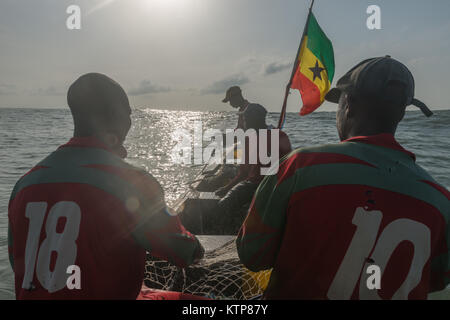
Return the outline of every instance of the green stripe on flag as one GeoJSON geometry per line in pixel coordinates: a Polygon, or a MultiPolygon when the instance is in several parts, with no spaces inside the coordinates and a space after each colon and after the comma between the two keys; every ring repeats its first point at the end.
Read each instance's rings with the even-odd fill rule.
{"type": "Polygon", "coordinates": [[[335,69],[334,52],[332,44],[319,25],[313,13],[311,13],[309,19],[308,27],[307,32],[308,39],[307,46],[316,57],[319,58],[323,65],[326,67],[329,81],[332,82],[334,77],[335,69]]]}

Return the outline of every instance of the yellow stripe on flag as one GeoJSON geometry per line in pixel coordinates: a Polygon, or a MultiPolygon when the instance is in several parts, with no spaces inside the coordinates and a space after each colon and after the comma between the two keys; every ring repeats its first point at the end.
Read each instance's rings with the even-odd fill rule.
{"type": "Polygon", "coordinates": [[[317,86],[320,91],[321,104],[324,100],[325,95],[331,87],[326,70],[324,70],[320,73],[322,80],[318,77],[314,78],[314,72],[309,68],[313,68],[316,66],[316,62],[318,62],[318,67],[324,69],[325,67],[318,57],[316,57],[307,46],[308,38],[306,35],[302,44],[300,53],[299,58],[300,64],[299,68],[301,73],[317,86]]]}

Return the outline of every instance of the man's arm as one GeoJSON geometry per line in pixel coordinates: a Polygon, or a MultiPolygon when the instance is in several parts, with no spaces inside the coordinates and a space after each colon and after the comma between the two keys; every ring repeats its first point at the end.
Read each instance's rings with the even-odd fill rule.
{"type": "Polygon", "coordinates": [[[217,190],[216,193],[217,196],[222,197],[226,195],[231,189],[241,182],[247,179],[251,171],[253,165],[255,164],[249,164],[250,154],[249,145],[250,141],[248,137],[246,137],[245,151],[245,162],[239,165],[238,172],[236,176],[225,186],[217,190]]]}
{"type": "Polygon", "coordinates": [[[278,175],[268,176],[264,178],[259,187],[252,202],[248,215],[240,231],[236,242],[239,256],[244,265],[250,270],[255,272],[272,268],[280,247],[286,221],[287,209],[290,198],[291,192],[295,182],[293,177],[288,178],[283,172],[287,172],[289,168],[289,161],[285,161],[280,167],[278,175]]]}
{"type": "Polygon", "coordinates": [[[445,289],[450,283],[450,266],[448,261],[449,257],[449,253],[444,254],[444,255],[437,257],[432,260],[432,268],[430,280],[430,287],[429,292],[431,293],[441,291],[445,289]]]}
{"type": "MultiPolygon", "coordinates": [[[[450,222],[448,222],[445,227],[445,231],[442,235],[436,251],[440,253],[432,259],[431,262],[430,293],[444,290],[450,283],[450,242],[449,244],[450,236],[450,222]]],[[[442,191],[450,202],[450,192],[443,188],[442,187],[442,191]]],[[[450,206],[447,206],[447,213],[442,213],[450,218],[450,206]]]]}
{"type": "Polygon", "coordinates": [[[149,219],[137,227],[133,232],[133,236],[139,245],[149,251],[151,255],[168,261],[180,267],[186,267],[202,259],[204,254],[204,250],[198,239],[192,234],[187,231],[176,216],[171,216],[168,209],[164,209],[156,213],[153,213],[149,219]]]}
{"type": "Polygon", "coordinates": [[[444,290],[450,283],[450,251],[447,243],[447,239],[450,239],[450,230],[449,225],[447,225],[445,237],[442,240],[441,248],[446,248],[446,251],[442,250],[440,255],[433,258],[431,262],[431,268],[430,287],[429,291],[430,293],[444,290]]]}
{"type": "Polygon", "coordinates": [[[251,165],[245,164],[240,164],[239,167],[237,175],[225,186],[221,188],[216,191],[216,195],[222,197],[226,195],[231,189],[239,183],[243,181],[248,177],[251,167],[251,165]]]}
{"type": "Polygon", "coordinates": [[[447,222],[445,226],[440,233],[440,239],[433,251],[436,252],[436,256],[433,257],[431,261],[431,266],[430,287],[429,292],[434,292],[444,290],[450,283],[450,209],[450,192],[445,187],[429,181],[424,181],[444,195],[447,199],[449,205],[445,206],[441,214],[446,217],[445,221],[447,222]]]}
{"type": "Polygon", "coordinates": [[[136,242],[154,256],[168,261],[180,267],[185,267],[197,261],[203,257],[204,249],[196,237],[187,231],[181,223],[179,217],[175,216],[165,203],[163,190],[161,186],[155,178],[149,174],[142,172],[132,178],[134,185],[139,192],[139,211],[132,213],[133,224],[132,235],[136,242]]]}

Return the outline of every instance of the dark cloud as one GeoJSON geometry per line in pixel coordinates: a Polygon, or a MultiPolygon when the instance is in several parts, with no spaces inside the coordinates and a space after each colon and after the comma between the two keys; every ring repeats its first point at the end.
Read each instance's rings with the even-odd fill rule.
{"type": "Polygon", "coordinates": [[[290,68],[292,67],[292,64],[290,63],[283,63],[275,62],[267,65],[264,70],[264,75],[266,76],[274,74],[290,68]]]}
{"type": "Polygon", "coordinates": [[[250,82],[247,76],[246,76],[242,74],[236,74],[238,75],[233,75],[220,80],[213,83],[209,86],[201,90],[201,94],[218,94],[225,93],[228,88],[232,86],[241,86],[250,82]]]}
{"type": "Polygon", "coordinates": [[[171,91],[170,87],[164,87],[152,84],[150,80],[144,80],[140,83],[139,87],[129,90],[128,94],[132,96],[136,96],[149,94],[165,92],[169,92],[171,91]]]}

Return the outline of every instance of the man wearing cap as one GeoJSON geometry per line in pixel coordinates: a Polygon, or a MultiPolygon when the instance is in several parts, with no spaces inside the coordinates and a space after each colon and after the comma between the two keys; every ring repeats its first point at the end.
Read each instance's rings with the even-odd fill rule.
{"type": "MultiPolygon", "coordinates": [[[[257,135],[256,147],[253,151],[257,153],[257,163],[253,164],[249,163],[250,155],[249,153],[251,149],[248,137],[246,138],[245,151],[245,163],[239,165],[238,174],[227,185],[216,191],[216,195],[223,197],[218,204],[218,209],[216,213],[221,219],[227,219],[228,214],[238,212],[244,206],[250,202],[259,184],[262,180],[261,169],[264,167],[270,167],[271,164],[267,165],[262,165],[259,157],[260,137],[260,130],[267,130],[267,150],[271,150],[271,137],[272,131],[266,123],[267,110],[262,106],[258,104],[249,104],[241,114],[242,115],[244,130],[254,129],[257,135]]],[[[278,159],[283,157],[292,151],[290,141],[286,133],[280,130],[279,135],[278,159]]],[[[240,224],[244,217],[241,217],[240,224]]]]}
{"type": "Polygon", "coordinates": [[[244,125],[243,112],[247,107],[247,106],[251,104],[245,99],[243,97],[241,88],[238,86],[233,86],[228,89],[226,93],[226,97],[221,101],[224,103],[230,103],[230,105],[234,108],[239,109],[238,112],[239,116],[238,121],[238,125],[236,129],[244,129],[244,125]]]}
{"type": "Polygon", "coordinates": [[[365,60],[353,68],[337,82],[337,86],[327,94],[326,99],[338,104],[337,127],[341,143],[296,150],[280,164],[278,174],[266,177],[260,185],[237,240],[237,246],[240,258],[249,270],[256,271],[274,268],[265,295],[265,299],[426,299],[429,292],[443,290],[450,282],[449,239],[450,193],[415,162],[415,155],[402,147],[394,138],[397,126],[404,116],[406,107],[412,105],[419,107],[425,115],[430,116],[431,112],[423,103],[414,98],[414,79],[407,67],[388,56],[365,60]]]}

